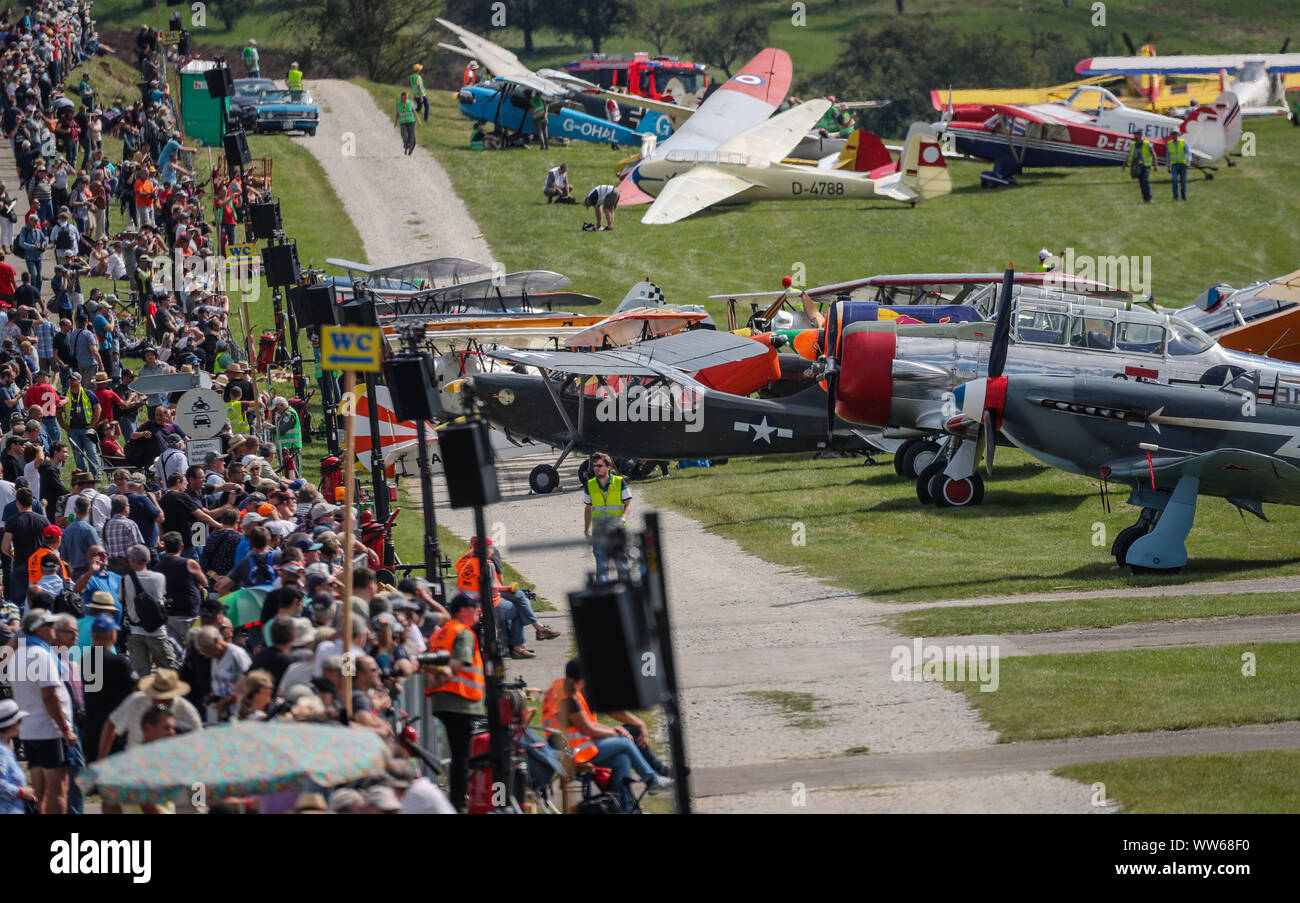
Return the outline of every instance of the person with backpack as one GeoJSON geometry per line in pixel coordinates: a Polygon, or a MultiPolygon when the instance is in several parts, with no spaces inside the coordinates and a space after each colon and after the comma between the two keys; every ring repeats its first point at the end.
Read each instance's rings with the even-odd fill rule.
{"type": "Polygon", "coordinates": [[[160,668],[176,669],[178,664],[175,650],[167,632],[167,615],[163,601],[166,596],[166,581],[164,575],[149,569],[150,550],[142,544],[132,546],[127,553],[129,569],[122,582],[122,600],[129,629],[127,646],[132,665],[138,674],[148,674],[160,668]]]}
{"type": "Polygon", "coordinates": [[[15,242],[16,250],[22,252],[32,284],[39,292],[42,284],[42,258],[47,246],[47,238],[41,227],[39,217],[35,214],[29,214],[24,227],[15,242]]]}
{"type": "Polygon", "coordinates": [[[80,233],[75,224],[71,223],[71,215],[68,207],[64,206],[59,209],[57,222],[50,232],[50,240],[54,244],[57,263],[66,265],[68,260],[79,252],[80,233]]]}
{"type": "MultiPolygon", "coordinates": [[[[69,374],[69,391],[59,410],[60,424],[66,432],[72,449],[77,468],[88,472],[97,480],[101,469],[97,440],[92,426],[98,418],[100,406],[94,396],[82,388],[82,372],[73,369],[69,374]]],[[[80,332],[83,338],[92,334],[83,328],[80,332]]]]}
{"type": "Polygon", "coordinates": [[[270,586],[276,579],[275,567],[280,562],[279,553],[270,548],[270,532],[259,523],[248,530],[249,553],[240,560],[229,573],[217,580],[215,587],[216,592],[223,594],[237,589],[255,586],[270,586]]]}

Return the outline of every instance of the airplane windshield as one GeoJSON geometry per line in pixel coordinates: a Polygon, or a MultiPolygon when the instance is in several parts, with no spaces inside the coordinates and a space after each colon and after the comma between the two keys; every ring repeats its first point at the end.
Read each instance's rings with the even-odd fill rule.
{"type": "Polygon", "coordinates": [[[1215,343],[1213,339],[1199,329],[1181,320],[1171,317],[1169,321],[1170,328],[1169,353],[1173,355],[1185,356],[1198,354],[1212,347],[1215,343]]]}
{"type": "Polygon", "coordinates": [[[671,82],[675,80],[681,83],[686,94],[695,94],[697,90],[697,73],[659,69],[654,74],[655,87],[657,92],[661,94],[668,88],[671,82]]]}

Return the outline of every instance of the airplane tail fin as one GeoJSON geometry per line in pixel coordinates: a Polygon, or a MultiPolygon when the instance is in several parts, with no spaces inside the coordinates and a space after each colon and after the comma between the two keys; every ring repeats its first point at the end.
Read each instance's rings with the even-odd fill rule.
{"type": "Polygon", "coordinates": [[[845,146],[841,151],[834,168],[860,172],[870,172],[880,167],[889,165],[893,162],[892,158],[879,137],[870,131],[855,130],[849,137],[845,146]]]}
{"type": "Polygon", "coordinates": [[[931,126],[921,123],[913,123],[909,130],[900,159],[901,169],[900,185],[916,194],[919,201],[944,195],[952,191],[953,184],[936,133],[931,126]]]}
{"type": "Polygon", "coordinates": [[[1212,104],[1197,107],[1185,117],[1179,129],[1186,139],[1190,151],[1210,162],[1220,159],[1239,142],[1241,131],[1241,119],[1240,106],[1235,94],[1231,91],[1222,93],[1212,104]]]}

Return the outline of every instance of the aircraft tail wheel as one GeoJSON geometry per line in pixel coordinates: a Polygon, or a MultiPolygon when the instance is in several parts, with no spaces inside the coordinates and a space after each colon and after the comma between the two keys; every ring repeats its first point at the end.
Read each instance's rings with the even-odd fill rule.
{"type": "Polygon", "coordinates": [[[534,468],[529,474],[529,485],[533,492],[543,494],[552,492],[559,487],[559,474],[556,468],[548,464],[542,464],[534,468]]]}
{"type": "Polygon", "coordinates": [[[941,473],[931,481],[931,493],[937,506],[942,508],[953,507],[973,507],[982,503],[984,495],[983,481],[979,474],[973,474],[968,477],[954,480],[941,473]]]}
{"type": "Polygon", "coordinates": [[[911,475],[906,468],[906,460],[907,456],[916,446],[920,444],[920,440],[911,439],[903,442],[894,453],[893,462],[894,470],[899,477],[907,477],[911,475]]]}
{"type": "Polygon", "coordinates": [[[934,461],[921,472],[916,481],[916,493],[918,500],[924,505],[934,504],[934,498],[931,491],[932,480],[937,475],[941,475],[944,468],[947,464],[945,460],[939,459],[934,461]]]}

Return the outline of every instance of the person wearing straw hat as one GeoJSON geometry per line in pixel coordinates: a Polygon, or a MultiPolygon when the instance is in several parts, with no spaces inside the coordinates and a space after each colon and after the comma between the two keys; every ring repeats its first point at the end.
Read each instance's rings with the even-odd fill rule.
{"type": "Polygon", "coordinates": [[[37,798],[33,789],[28,785],[26,776],[11,747],[11,742],[18,734],[20,723],[30,713],[23,711],[13,699],[0,700],[0,815],[15,814],[24,814],[28,803],[35,803],[37,798]]]}
{"type": "Polygon", "coordinates": [[[231,400],[233,387],[238,386],[241,390],[242,399],[246,401],[256,399],[255,391],[252,381],[248,378],[250,371],[246,363],[235,361],[225,370],[229,378],[223,393],[223,401],[227,402],[231,400]]]}
{"type": "Polygon", "coordinates": [[[423,108],[423,121],[427,122],[429,117],[429,103],[428,98],[421,74],[424,67],[419,63],[415,63],[412,68],[412,73],[410,77],[411,93],[417,114],[423,108]]]}

